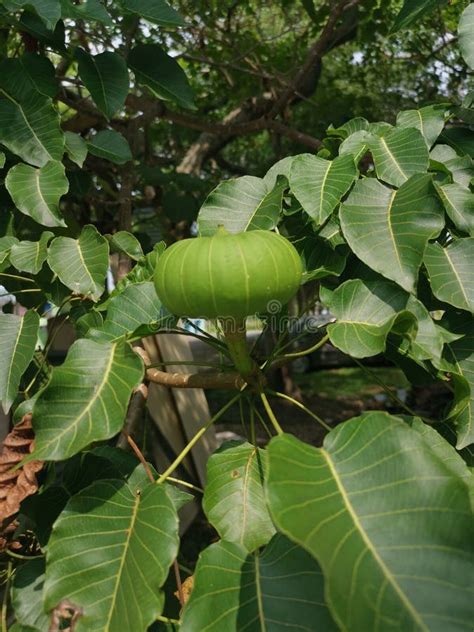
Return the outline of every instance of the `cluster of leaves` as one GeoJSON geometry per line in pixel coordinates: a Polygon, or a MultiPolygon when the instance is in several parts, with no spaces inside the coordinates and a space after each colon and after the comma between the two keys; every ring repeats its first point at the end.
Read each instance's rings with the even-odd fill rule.
{"type": "MultiPolygon", "coordinates": [[[[179,509],[190,497],[162,478],[154,484],[136,458],[106,444],[122,430],[132,392],[144,379],[144,365],[129,343],[175,322],[162,306],[151,279],[162,245],[145,254],[136,238],[126,230],[104,236],[90,223],[73,234],[59,202],[69,183],[65,167],[82,164],[87,153],[124,164],[130,157],[127,141],[114,129],[104,129],[88,140],[62,130],[51,100],[58,92],[53,67],[43,56],[28,54],[4,61],[0,82],[0,141],[5,149],[5,185],[17,210],[0,241],[0,280],[29,309],[23,316],[0,313],[0,400],[18,421],[31,413],[36,447],[22,462],[46,461],[49,474],[38,494],[22,503],[19,529],[34,531],[41,556],[17,567],[10,588],[17,632],[60,628],[67,608],[77,630],[146,630],[154,625],[185,632],[207,630],[321,629],[466,630],[472,625],[473,603],[469,587],[472,541],[472,474],[463,458],[474,439],[473,325],[474,289],[471,272],[474,262],[473,132],[461,121],[472,122],[471,97],[460,106],[431,106],[399,113],[395,126],[358,118],[329,131],[320,153],[288,157],[274,165],[263,178],[248,176],[223,182],[208,196],[199,213],[199,234],[211,235],[221,223],[231,231],[278,228],[300,251],[305,268],[304,282],[320,281],[320,297],[336,319],[326,330],[333,345],[357,359],[384,353],[401,367],[413,383],[449,379],[454,387],[453,404],[435,428],[414,417],[370,413],[343,423],[327,435],[322,448],[314,448],[288,435],[275,436],[263,450],[250,443],[228,444],[210,458],[202,507],[221,538],[202,553],[196,569],[193,591],[179,621],[166,620],[163,586],[179,549],[179,509]],[[47,301],[56,304],[75,327],[77,338],[62,365],[49,370],[44,382],[45,354],[35,354],[40,316],[47,301]],[[137,263],[110,294],[104,290],[110,253],[118,250],[137,263]],[[455,430],[458,451],[441,436],[455,430]],[[18,219],[26,216],[35,222],[24,229],[18,219]]],[[[125,54],[76,50],[73,67],[106,119],[119,108],[127,96],[127,66],[154,95],[192,105],[182,73],[164,51],[138,46],[125,54]]],[[[70,15],[107,24],[109,17],[102,5],[90,0],[83,4],[47,2],[28,2],[37,11],[22,10],[22,3],[2,2],[3,18],[21,21],[23,31],[55,48],[70,15]]],[[[123,9],[169,27],[178,23],[177,15],[163,2],[122,1],[123,9]]],[[[474,5],[469,5],[459,27],[460,45],[471,67],[474,50],[468,36],[474,5]]]]}

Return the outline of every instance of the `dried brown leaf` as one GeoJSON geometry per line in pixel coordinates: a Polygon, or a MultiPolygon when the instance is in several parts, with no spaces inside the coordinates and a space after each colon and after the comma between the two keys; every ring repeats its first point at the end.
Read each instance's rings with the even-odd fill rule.
{"type": "Polygon", "coordinates": [[[16,425],[3,441],[0,457],[0,524],[3,530],[11,519],[19,510],[20,504],[24,498],[35,493],[38,487],[36,475],[43,467],[43,461],[32,461],[14,471],[11,470],[27,455],[33,452],[34,446],[34,434],[31,422],[32,414],[26,414],[20,423],[16,425]]]}

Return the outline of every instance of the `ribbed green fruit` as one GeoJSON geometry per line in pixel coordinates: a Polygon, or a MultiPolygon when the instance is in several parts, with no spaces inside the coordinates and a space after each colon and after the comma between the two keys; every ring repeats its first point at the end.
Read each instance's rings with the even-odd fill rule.
{"type": "Polygon", "coordinates": [[[290,242],[278,234],[262,230],[231,234],[220,228],[214,236],[193,238],[177,242],[167,249],[159,259],[154,278],[157,293],[163,304],[174,314],[194,318],[231,318],[240,319],[256,313],[274,309],[276,300],[283,305],[295,294],[301,282],[302,268],[300,257],[290,242]]]}

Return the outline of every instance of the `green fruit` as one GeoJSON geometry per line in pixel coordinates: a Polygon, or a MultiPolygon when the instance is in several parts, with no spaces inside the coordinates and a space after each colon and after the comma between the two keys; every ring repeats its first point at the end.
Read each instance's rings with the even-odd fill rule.
{"type": "Polygon", "coordinates": [[[214,236],[193,238],[177,242],[167,249],[159,259],[154,278],[157,293],[163,304],[173,313],[180,316],[210,318],[228,318],[241,319],[258,312],[271,311],[276,301],[284,305],[295,294],[301,282],[302,266],[298,253],[289,241],[276,233],[260,230],[231,234],[221,228],[214,236]]]}

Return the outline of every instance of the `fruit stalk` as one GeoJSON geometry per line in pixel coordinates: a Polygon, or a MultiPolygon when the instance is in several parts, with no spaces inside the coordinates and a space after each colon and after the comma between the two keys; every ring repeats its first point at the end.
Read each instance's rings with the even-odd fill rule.
{"type": "Polygon", "coordinates": [[[258,368],[250,356],[247,345],[246,334],[246,319],[227,318],[220,320],[225,340],[235,367],[245,381],[250,382],[256,375],[258,368]]]}

